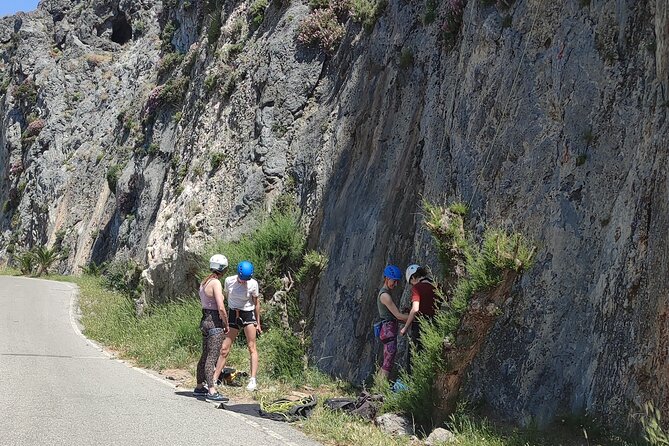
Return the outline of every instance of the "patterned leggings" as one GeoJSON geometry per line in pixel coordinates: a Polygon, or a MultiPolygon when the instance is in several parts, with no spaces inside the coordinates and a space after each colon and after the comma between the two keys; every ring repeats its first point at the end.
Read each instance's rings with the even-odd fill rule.
{"type": "Polygon", "coordinates": [[[383,344],[383,363],[381,368],[388,373],[391,371],[397,351],[397,321],[384,321],[381,328],[380,339],[383,344]]]}
{"type": "Polygon", "coordinates": [[[199,385],[206,381],[209,388],[213,388],[215,384],[213,377],[217,361],[225,335],[223,331],[222,324],[217,311],[203,310],[203,314],[200,325],[200,329],[203,335],[202,354],[197,365],[197,383],[199,385]]]}

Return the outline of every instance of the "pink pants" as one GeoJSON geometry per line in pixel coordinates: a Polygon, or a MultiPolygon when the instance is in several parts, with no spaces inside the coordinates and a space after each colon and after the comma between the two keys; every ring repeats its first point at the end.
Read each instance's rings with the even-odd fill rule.
{"type": "Polygon", "coordinates": [[[397,321],[384,321],[381,328],[380,339],[384,345],[382,370],[388,373],[391,371],[397,351],[397,340],[398,326],[397,321]]]}

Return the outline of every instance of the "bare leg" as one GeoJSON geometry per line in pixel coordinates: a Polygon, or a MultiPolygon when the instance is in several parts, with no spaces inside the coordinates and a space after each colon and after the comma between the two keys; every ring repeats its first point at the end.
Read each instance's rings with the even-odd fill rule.
{"type": "Polygon", "coordinates": [[[226,361],[232,345],[238,335],[239,331],[238,329],[230,328],[229,332],[223,342],[217,362],[213,377],[215,383],[217,381],[222,371],[225,366],[226,361]]]}
{"type": "Polygon", "coordinates": [[[256,347],[256,325],[248,325],[244,327],[244,331],[247,342],[248,349],[250,354],[250,359],[251,371],[250,369],[251,378],[255,378],[257,373],[258,365],[258,355],[256,347]]]}

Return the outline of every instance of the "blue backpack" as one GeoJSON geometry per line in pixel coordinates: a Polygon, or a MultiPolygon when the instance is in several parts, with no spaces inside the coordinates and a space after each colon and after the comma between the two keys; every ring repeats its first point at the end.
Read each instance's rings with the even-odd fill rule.
{"type": "Polygon", "coordinates": [[[374,334],[376,338],[380,338],[381,329],[382,327],[383,321],[379,321],[373,325],[373,328],[374,334]]]}

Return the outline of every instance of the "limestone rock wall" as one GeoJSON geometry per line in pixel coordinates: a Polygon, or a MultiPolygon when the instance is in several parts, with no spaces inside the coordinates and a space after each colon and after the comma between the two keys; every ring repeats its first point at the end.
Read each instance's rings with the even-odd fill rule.
{"type": "Polygon", "coordinates": [[[191,2],[44,0],[36,12],[1,19],[2,75],[0,150],[1,250],[5,259],[20,248],[59,242],[71,250],[63,271],[77,271],[89,262],[131,257],[146,266],[147,299],[161,299],[191,291],[196,252],[217,238],[233,238],[249,230],[289,184],[301,209],[310,245],[328,255],[329,265],[316,289],[301,297],[313,331],[313,360],[321,369],[359,383],[373,371],[375,349],[370,323],[376,318],[374,300],[384,263],[427,263],[438,270],[431,241],[421,224],[421,200],[445,203],[458,199],[471,204],[473,228],[495,225],[520,231],[538,245],[536,266],[524,276],[468,376],[465,393],[509,420],[546,424],[562,412],[585,413],[625,423],[635,404],[652,398],[667,412],[667,272],[669,266],[667,152],[668,130],[669,10],[665,2],[517,0],[508,7],[470,0],[464,11],[462,28],[454,42],[443,37],[449,2],[440,2],[430,23],[425,1],[391,0],[370,32],[351,19],[337,52],[326,54],[296,42],[298,27],[310,10],[305,1],[271,1],[257,27],[246,1],[191,2]],[[177,84],[169,81],[184,80],[178,100],[168,101],[160,92],[177,84]],[[220,32],[209,32],[218,13],[220,32]],[[168,64],[170,51],[183,55],[168,64]]]}

